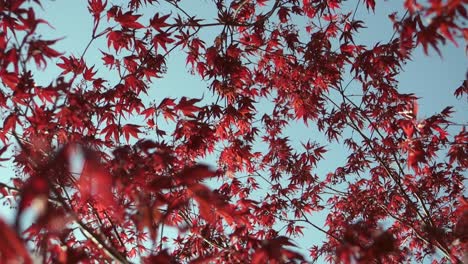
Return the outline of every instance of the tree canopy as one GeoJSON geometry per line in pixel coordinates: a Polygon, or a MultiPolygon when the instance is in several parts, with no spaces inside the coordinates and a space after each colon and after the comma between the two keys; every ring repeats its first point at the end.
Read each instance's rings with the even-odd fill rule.
{"type": "MultiPolygon", "coordinates": [[[[394,27],[383,29],[385,41],[373,41],[361,35],[369,23],[357,15],[359,10],[373,14],[381,3],[370,0],[347,1],[335,0],[130,0],[126,1],[94,0],[82,1],[90,15],[72,23],[82,26],[88,38],[79,43],[80,53],[56,47],[68,36],[47,36],[55,26],[44,17],[54,0],[0,0],[0,165],[12,167],[11,174],[0,176],[0,200],[16,209],[12,224],[0,218],[0,263],[130,263],[298,263],[314,261],[337,263],[397,263],[426,260],[430,256],[435,263],[461,263],[468,259],[468,201],[465,195],[468,137],[463,120],[454,119],[454,113],[467,110],[448,106],[429,116],[420,114],[417,95],[398,88],[398,77],[417,50],[443,57],[445,45],[465,46],[468,38],[466,0],[401,1],[401,10],[389,10],[387,19],[394,27]],[[194,97],[189,84],[167,96],[158,92],[158,82],[166,77],[175,56],[182,56],[186,66],[177,73],[191,75],[206,84],[206,89],[194,97]],[[295,143],[291,138],[291,129],[308,131],[307,139],[295,143]],[[202,14],[193,11],[194,4],[209,10],[202,14]]],[[[466,80],[449,89],[457,99],[467,101],[468,84],[466,80]]]]}

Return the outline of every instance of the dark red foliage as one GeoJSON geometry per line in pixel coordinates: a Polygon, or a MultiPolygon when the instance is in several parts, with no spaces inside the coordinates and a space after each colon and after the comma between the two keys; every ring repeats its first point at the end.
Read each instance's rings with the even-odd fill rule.
{"type": "MultiPolygon", "coordinates": [[[[422,260],[428,255],[434,256],[437,263],[462,263],[468,250],[468,205],[465,193],[468,137],[465,126],[452,118],[452,107],[427,117],[420,114],[416,95],[403,93],[397,89],[397,77],[416,49],[421,47],[426,54],[430,47],[442,55],[446,41],[463,47],[468,39],[466,1],[404,1],[404,14],[389,14],[396,34],[388,41],[363,45],[359,33],[367,24],[358,18],[357,9],[365,7],[371,13],[379,9],[379,1],[356,1],[357,7],[339,0],[283,0],[201,1],[217,10],[208,18],[192,12],[190,0],[130,0],[124,5],[114,5],[116,1],[92,0],[83,3],[91,15],[90,42],[83,42],[83,52],[79,56],[57,48],[63,36],[44,38],[39,29],[54,26],[38,16],[42,0],[0,0],[0,141],[0,163],[14,167],[15,175],[0,182],[0,197],[17,208],[14,227],[0,219],[0,263],[32,263],[39,259],[46,263],[298,263],[316,260],[343,263],[403,263],[422,260]],[[194,98],[171,90],[171,97],[161,97],[153,86],[156,79],[164,78],[175,52],[182,54],[190,72],[206,83],[209,90],[194,98]],[[298,145],[288,131],[302,121],[310,131],[308,140],[298,145]],[[332,161],[324,168],[320,167],[329,151],[337,144],[346,158],[343,163],[332,161]],[[59,72],[45,85],[38,81],[42,70],[59,72]],[[330,143],[314,140],[320,132],[330,143]],[[299,243],[293,239],[304,235],[309,241],[299,243]],[[35,213],[33,224],[26,216],[31,210],[35,213]],[[326,216],[323,225],[315,216],[326,216]],[[314,239],[318,233],[326,237],[321,240],[314,239]],[[89,55],[92,48],[99,57],[89,55]]],[[[456,97],[466,100],[467,84],[466,80],[453,90],[456,97]]]]}

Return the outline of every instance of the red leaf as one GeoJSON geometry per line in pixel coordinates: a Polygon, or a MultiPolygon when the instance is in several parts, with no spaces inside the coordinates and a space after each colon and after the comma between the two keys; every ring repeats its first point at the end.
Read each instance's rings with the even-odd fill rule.
{"type": "Polygon", "coordinates": [[[94,66],[90,68],[86,67],[84,72],[83,74],[83,78],[88,81],[92,81],[93,80],[93,76],[95,75],[97,71],[93,72],[94,66]]]}
{"type": "Polygon", "coordinates": [[[112,67],[115,63],[115,59],[113,55],[106,53],[101,51],[101,52],[104,56],[102,58],[103,62],[104,60],[104,65],[109,66],[111,69],[112,67]]]}
{"type": "Polygon", "coordinates": [[[3,127],[3,131],[5,132],[14,131],[17,123],[20,123],[17,116],[14,114],[10,114],[4,121],[3,127]]]}
{"type": "Polygon", "coordinates": [[[414,100],[413,101],[413,109],[412,111],[414,118],[417,118],[419,109],[419,106],[416,99],[414,100]]]}
{"type": "Polygon", "coordinates": [[[353,45],[348,45],[344,44],[340,46],[340,49],[342,53],[348,54],[352,54],[355,49],[355,46],[353,45]]]}
{"type": "Polygon", "coordinates": [[[32,57],[34,60],[38,68],[42,69],[42,66],[46,67],[47,65],[45,58],[53,58],[58,57],[63,54],[49,47],[54,44],[61,39],[56,39],[54,40],[41,40],[31,41],[28,51],[28,58],[32,57]]]}
{"type": "Polygon", "coordinates": [[[83,71],[85,67],[84,62],[72,56],[67,57],[63,56],[59,57],[62,61],[62,63],[55,64],[64,70],[61,74],[64,75],[70,72],[77,74],[81,74],[83,71]]]}
{"type": "Polygon", "coordinates": [[[142,113],[145,117],[145,121],[146,120],[151,117],[156,113],[156,109],[154,107],[150,107],[141,112],[141,115],[142,113]]]}
{"type": "Polygon", "coordinates": [[[420,170],[419,169],[418,163],[425,162],[425,154],[426,154],[423,149],[421,142],[417,141],[413,143],[413,145],[408,152],[408,166],[412,168],[416,171],[420,170]]]}
{"type": "Polygon", "coordinates": [[[215,197],[211,190],[207,187],[203,185],[199,184],[192,184],[188,186],[188,188],[192,194],[192,196],[198,204],[200,212],[200,216],[210,223],[214,222],[216,218],[215,210],[215,206],[219,207],[225,204],[217,197],[215,197]]]}
{"type": "Polygon", "coordinates": [[[13,90],[15,89],[17,84],[18,84],[19,79],[17,75],[13,73],[7,72],[0,72],[0,77],[2,81],[5,85],[9,87],[13,90]]]}
{"type": "Polygon", "coordinates": [[[289,14],[290,10],[287,8],[283,7],[281,8],[280,8],[278,12],[278,16],[280,20],[282,23],[286,23],[289,19],[289,14]]]}
{"type": "Polygon", "coordinates": [[[31,264],[33,263],[26,248],[24,244],[14,230],[7,225],[1,218],[0,221],[0,259],[6,263],[20,263],[31,264]]]}
{"type": "Polygon", "coordinates": [[[199,164],[185,169],[179,174],[178,179],[186,184],[195,183],[207,178],[215,177],[218,173],[215,171],[211,170],[209,166],[201,164],[199,164]]]}
{"type": "Polygon", "coordinates": [[[451,31],[450,32],[451,28],[445,23],[441,23],[439,28],[443,36],[450,40],[457,48],[458,46],[458,44],[455,39],[451,31]]]}
{"type": "Polygon", "coordinates": [[[188,101],[186,97],[182,97],[181,99],[175,108],[177,110],[182,111],[182,113],[186,116],[190,117],[194,117],[194,113],[199,111],[201,109],[193,104],[201,101],[201,99],[189,99],[188,101]]]}
{"type": "Polygon", "coordinates": [[[115,124],[109,124],[108,126],[104,128],[101,132],[101,134],[105,134],[105,140],[109,140],[113,135],[116,142],[119,138],[119,127],[115,124]]]}
{"type": "Polygon", "coordinates": [[[97,204],[102,209],[107,209],[115,205],[113,195],[111,190],[112,184],[112,177],[103,164],[102,165],[98,154],[92,150],[86,149],[84,151],[84,162],[82,171],[80,177],[77,182],[80,195],[82,200],[86,201],[90,200],[97,204]]]}
{"type": "Polygon", "coordinates": [[[413,137],[414,129],[415,128],[413,122],[412,122],[409,120],[400,120],[400,126],[403,130],[406,135],[407,138],[410,139],[413,137]]]}
{"type": "Polygon", "coordinates": [[[150,21],[150,25],[155,29],[159,31],[161,31],[160,29],[168,26],[170,25],[165,22],[170,15],[171,14],[169,14],[159,17],[159,13],[156,13],[152,19],[150,21]]]}
{"type": "Polygon", "coordinates": [[[368,10],[369,8],[373,10],[374,12],[375,10],[375,0],[365,0],[366,6],[368,10]]]}
{"type": "Polygon", "coordinates": [[[4,152],[8,149],[9,145],[6,145],[0,149],[0,156],[2,156],[4,152]]]}
{"type": "Polygon", "coordinates": [[[464,80],[460,86],[455,90],[454,95],[458,98],[462,97],[464,94],[467,95],[468,95],[468,72],[467,74],[467,80],[464,80]]]}
{"type": "Polygon", "coordinates": [[[175,102],[175,100],[170,98],[164,98],[161,102],[158,107],[158,109],[161,109],[174,106],[176,105],[175,102]]]}
{"type": "Polygon", "coordinates": [[[156,49],[159,45],[160,46],[165,50],[167,51],[167,44],[173,43],[175,40],[169,37],[171,35],[164,32],[160,32],[160,33],[156,35],[153,39],[153,43],[155,46],[156,49]]]}
{"type": "Polygon", "coordinates": [[[115,21],[121,24],[122,27],[132,28],[137,29],[144,28],[144,26],[138,22],[136,20],[142,15],[135,15],[131,14],[134,12],[130,11],[129,11],[124,14],[119,14],[115,17],[115,21]]]}
{"type": "Polygon", "coordinates": [[[91,12],[95,19],[95,24],[96,22],[100,16],[100,15],[104,10],[107,4],[107,0],[104,2],[101,0],[88,0],[88,6],[89,4],[88,10],[91,12]]]}
{"type": "Polygon", "coordinates": [[[139,129],[140,126],[131,124],[127,124],[122,127],[122,131],[127,142],[129,142],[129,140],[130,136],[131,136],[138,139],[138,133],[142,133],[141,132],[139,129]]]}

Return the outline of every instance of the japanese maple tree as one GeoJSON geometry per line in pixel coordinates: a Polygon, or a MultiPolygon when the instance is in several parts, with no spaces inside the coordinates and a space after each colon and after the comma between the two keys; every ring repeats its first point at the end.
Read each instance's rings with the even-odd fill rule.
{"type": "MultiPolygon", "coordinates": [[[[0,0],[0,59],[1,163],[14,168],[14,173],[0,176],[0,198],[17,209],[13,224],[0,219],[0,263],[32,263],[37,260],[49,263],[297,263],[317,260],[344,263],[398,263],[422,260],[433,255],[435,263],[463,263],[468,249],[468,200],[464,197],[468,139],[465,125],[451,117],[456,109],[448,107],[428,118],[418,114],[418,95],[399,92],[397,76],[417,48],[443,56],[443,45],[465,46],[468,38],[466,0],[405,1],[400,4],[406,12],[389,14],[394,33],[388,41],[364,45],[359,33],[367,24],[356,15],[357,9],[367,9],[370,14],[380,5],[373,0],[356,1],[351,5],[340,0],[216,0],[199,2],[216,8],[209,19],[191,11],[189,0],[85,0],[93,27],[89,29],[90,42],[83,40],[81,55],[54,47],[65,37],[45,38],[39,29],[54,27],[38,13],[46,0],[0,0]],[[161,96],[153,88],[156,80],[164,78],[173,53],[185,55],[187,69],[208,85],[205,93],[193,98],[185,95],[161,96]],[[320,142],[314,134],[299,147],[292,144],[286,129],[300,123],[322,134],[329,142],[320,142]],[[344,163],[318,174],[320,163],[332,146],[345,146],[344,163]],[[295,241],[306,232],[324,234],[323,242],[306,244],[295,241]],[[42,72],[52,69],[61,71],[46,86],[37,81],[42,72]],[[31,210],[36,214],[31,224],[24,225],[31,210]],[[90,49],[99,51],[100,59],[89,56],[90,49]],[[314,220],[316,215],[324,216],[323,224],[314,220]]],[[[453,89],[454,96],[467,101],[468,85],[466,81],[453,89]]]]}

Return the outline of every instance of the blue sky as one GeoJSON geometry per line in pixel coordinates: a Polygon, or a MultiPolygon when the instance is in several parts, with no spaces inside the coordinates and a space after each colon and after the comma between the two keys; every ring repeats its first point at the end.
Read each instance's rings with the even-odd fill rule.
{"type": "MultiPolygon", "coordinates": [[[[413,55],[413,60],[403,67],[404,71],[398,76],[400,90],[409,93],[414,93],[421,98],[419,102],[421,117],[428,116],[440,110],[449,105],[453,105],[458,111],[455,116],[459,123],[467,123],[468,104],[463,100],[456,100],[453,95],[454,91],[464,80],[468,64],[463,46],[457,49],[451,42],[442,48],[443,58],[439,57],[434,50],[430,50],[430,56],[423,55],[422,49],[418,48],[413,55]]],[[[56,0],[54,1],[43,1],[44,10],[36,14],[46,19],[55,29],[42,25],[40,29],[45,39],[65,38],[55,45],[56,49],[61,52],[66,52],[65,56],[72,55],[79,56],[90,38],[92,27],[92,17],[87,13],[86,0],[56,0]]],[[[185,53],[175,51],[167,60],[168,72],[163,78],[154,82],[149,93],[147,100],[154,100],[158,102],[165,97],[179,97],[183,96],[200,98],[204,93],[207,97],[211,92],[207,89],[208,83],[191,74],[185,64],[185,53]]],[[[364,44],[373,44],[378,41],[383,42],[388,41],[393,32],[391,23],[387,16],[391,12],[401,10],[402,1],[378,1],[375,14],[368,12],[363,5],[358,10],[356,18],[365,21],[367,28],[362,30],[356,42],[364,44]]],[[[306,127],[301,121],[290,125],[284,133],[291,138],[293,146],[300,148],[300,143],[312,138],[329,146],[324,160],[320,162],[315,173],[323,175],[331,171],[347,157],[342,153],[347,152],[342,145],[326,143],[325,139],[314,126],[306,127]]],[[[217,16],[210,0],[193,0],[188,2],[187,9],[193,14],[207,18],[217,16]]],[[[88,65],[101,65],[101,55],[99,48],[106,52],[107,48],[105,37],[92,44],[85,58],[88,65]]],[[[53,66],[54,62],[49,62],[50,68],[45,72],[36,72],[35,76],[38,84],[46,85],[52,81],[60,72],[58,68],[53,66]]],[[[299,246],[307,247],[322,240],[324,236],[315,230],[309,229],[305,232],[305,237],[296,240],[299,246]]],[[[6,168],[0,168],[2,182],[14,175],[11,164],[5,164],[6,168]]],[[[212,28],[204,31],[199,35],[209,43],[216,35],[212,28]]],[[[104,68],[98,67],[97,76],[112,80],[116,78],[109,75],[104,68]]],[[[324,222],[324,213],[315,215],[311,218],[321,227],[324,222]]],[[[0,215],[12,220],[13,213],[5,207],[0,210],[0,215]]],[[[146,16],[155,11],[164,14],[170,9],[163,8],[156,10],[145,10],[146,16]]],[[[268,109],[268,103],[256,107],[268,109]]],[[[109,1],[109,3],[120,3],[121,1],[109,1]]],[[[213,159],[204,162],[213,163],[213,159]]],[[[354,8],[355,0],[351,4],[354,8]]]]}

